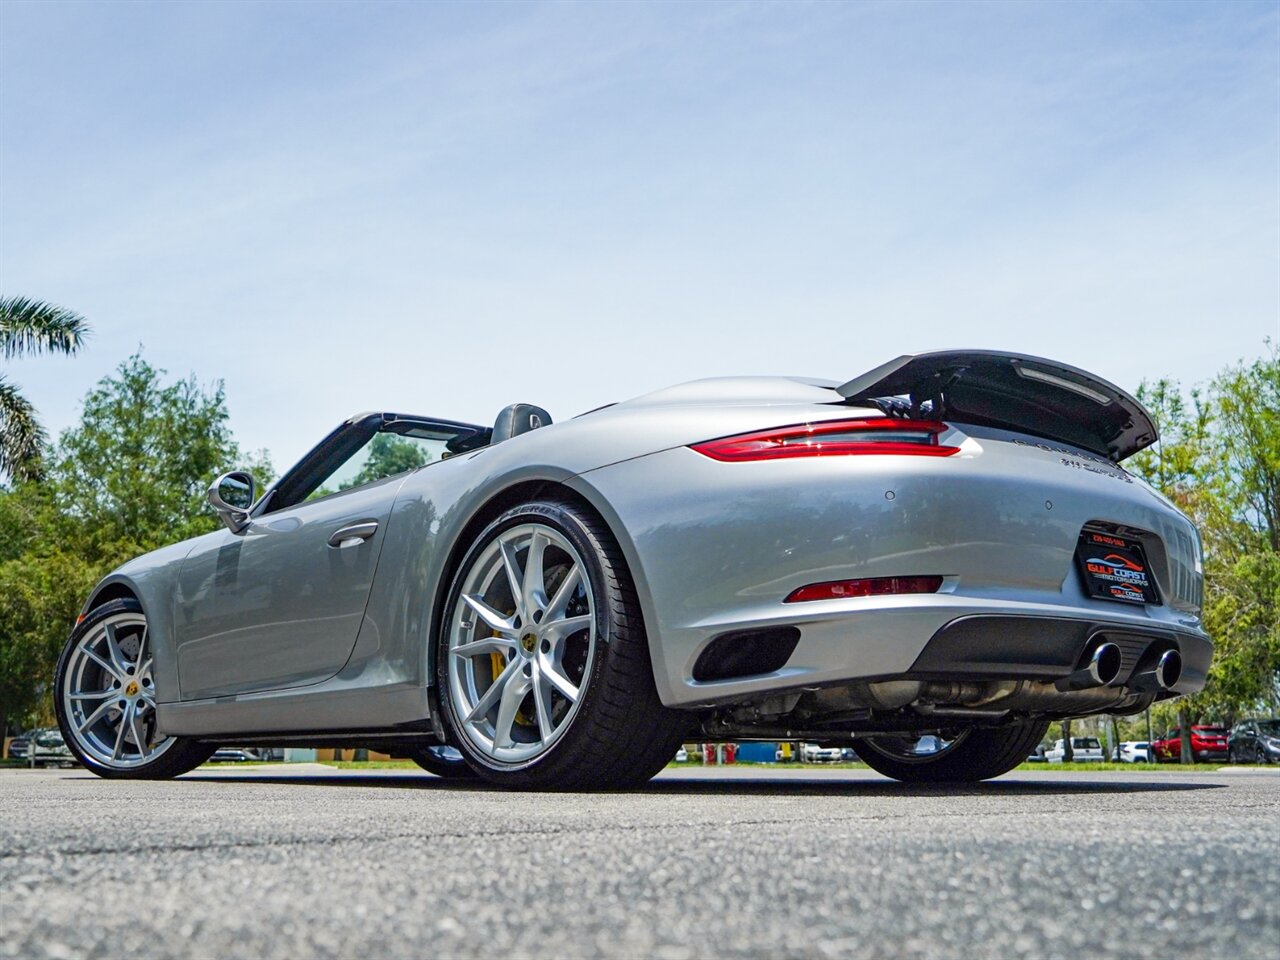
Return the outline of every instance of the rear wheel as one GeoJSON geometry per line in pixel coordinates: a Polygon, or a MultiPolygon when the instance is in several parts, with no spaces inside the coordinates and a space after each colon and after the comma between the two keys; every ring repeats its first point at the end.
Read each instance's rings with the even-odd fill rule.
{"type": "Polygon", "coordinates": [[[158,731],[152,654],[145,615],[139,602],[130,598],[112,601],[93,610],[76,626],[61,655],[55,676],[55,708],[65,743],[85,768],[104,778],[161,779],[183,774],[207,760],[216,748],[183,738],[166,736],[158,731]]]}
{"type": "Polygon", "coordinates": [[[922,738],[915,736],[881,736],[860,738],[854,742],[854,748],[861,759],[878,772],[904,782],[975,782],[999,776],[1017,767],[1040,742],[1049,726],[1048,721],[1030,721],[997,728],[970,728],[950,731],[938,738],[937,749],[922,751],[918,748],[922,738]]]}
{"type": "Polygon", "coordinates": [[[683,714],[662,707],[656,692],[645,632],[635,589],[616,542],[602,522],[576,505],[546,500],[509,509],[481,533],[462,560],[450,592],[436,657],[440,699],[449,736],[479,775],[496,784],[525,789],[591,790],[630,787],[644,782],[665,766],[678,748],[687,725],[683,714]]]}

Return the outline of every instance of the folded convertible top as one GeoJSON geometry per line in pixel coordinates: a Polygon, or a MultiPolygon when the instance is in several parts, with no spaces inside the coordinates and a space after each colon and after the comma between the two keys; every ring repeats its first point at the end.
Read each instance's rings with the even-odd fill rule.
{"type": "Polygon", "coordinates": [[[1149,413],[1134,397],[1113,384],[1077,368],[1045,359],[1003,352],[971,350],[904,355],[841,385],[837,391],[852,404],[877,406],[906,416],[927,413],[931,417],[1018,431],[1071,444],[1118,462],[1155,442],[1159,435],[1149,413]],[[883,401],[898,397],[908,398],[909,404],[890,405],[883,401]]]}

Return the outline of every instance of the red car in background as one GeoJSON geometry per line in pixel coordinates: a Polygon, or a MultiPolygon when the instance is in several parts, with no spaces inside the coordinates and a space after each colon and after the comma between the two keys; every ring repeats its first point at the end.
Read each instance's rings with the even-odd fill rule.
{"type": "MultiPolygon", "coordinates": [[[[1193,759],[1197,762],[1228,761],[1228,741],[1226,728],[1207,725],[1192,725],[1191,730],[1191,743],[1193,759]]],[[[1151,747],[1157,762],[1176,762],[1180,760],[1181,752],[1180,728],[1173,728],[1163,737],[1152,742],[1151,747]]]]}

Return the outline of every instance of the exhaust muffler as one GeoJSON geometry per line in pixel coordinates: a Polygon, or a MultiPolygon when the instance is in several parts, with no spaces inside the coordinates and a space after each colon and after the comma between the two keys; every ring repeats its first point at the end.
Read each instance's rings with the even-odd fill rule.
{"type": "Polygon", "coordinates": [[[1161,692],[1171,690],[1180,679],[1182,671],[1182,659],[1178,650],[1168,649],[1161,654],[1154,664],[1137,672],[1132,676],[1127,685],[1131,689],[1144,692],[1161,692]]]}
{"type": "Polygon", "coordinates": [[[1086,665],[1054,683],[1055,688],[1060,691],[1069,691],[1082,690],[1112,684],[1118,676],[1122,665],[1122,656],[1120,648],[1114,643],[1102,642],[1095,647],[1086,665]]]}

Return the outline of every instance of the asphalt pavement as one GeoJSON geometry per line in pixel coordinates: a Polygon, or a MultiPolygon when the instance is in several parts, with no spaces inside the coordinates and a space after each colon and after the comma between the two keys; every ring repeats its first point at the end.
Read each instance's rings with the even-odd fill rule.
{"type": "Polygon", "coordinates": [[[515,794],[447,783],[424,773],[275,765],[243,769],[205,768],[171,783],[105,782],[80,771],[0,771],[0,957],[120,957],[647,957],[1212,958],[1278,960],[1280,942],[1280,775],[1266,772],[1014,773],[988,784],[963,788],[911,788],[860,770],[672,769],[640,792],[598,795],[515,794]]]}

